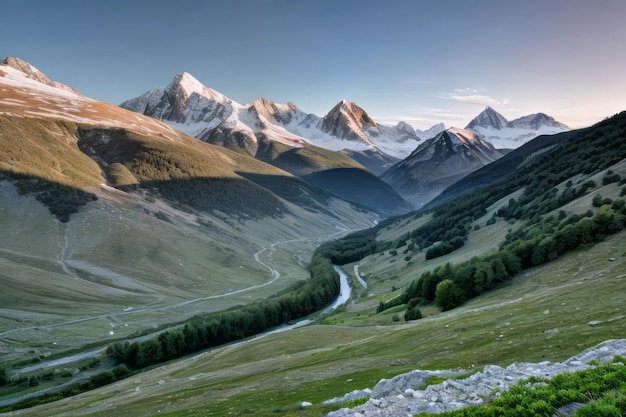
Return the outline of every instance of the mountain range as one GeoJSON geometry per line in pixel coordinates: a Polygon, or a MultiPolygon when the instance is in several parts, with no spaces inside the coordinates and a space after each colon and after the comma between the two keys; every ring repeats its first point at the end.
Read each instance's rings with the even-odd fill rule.
{"type": "Polygon", "coordinates": [[[509,148],[518,146],[541,132],[563,130],[567,128],[542,113],[527,116],[510,122],[489,107],[468,124],[465,130],[453,128],[441,137],[446,127],[440,123],[424,131],[414,130],[408,123],[400,122],[394,127],[377,124],[362,107],[343,99],[323,117],[302,112],[294,103],[280,104],[264,98],[259,98],[246,105],[242,105],[205,86],[188,73],[179,73],[167,87],[150,90],[141,96],[122,102],[121,107],[161,120],[201,140],[247,154],[286,170],[345,199],[388,213],[406,210],[409,206],[378,182],[375,176],[379,176],[414,205],[424,204],[446,187],[470,172],[504,155],[509,148]],[[450,144],[435,149],[444,138],[461,138],[462,149],[450,144]],[[386,198],[392,205],[399,204],[398,210],[372,203],[386,198]],[[486,135],[498,142],[504,150],[498,150],[486,139],[486,135]],[[363,199],[368,191],[378,190],[371,199],[363,199]],[[370,171],[374,176],[366,175],[360,168],[370,171]],[[315,154],[314,158],[302,156],[306,153],[315,154]],[[332,192],[328,187],[333,183],[332,192]]]}
{"type": "Polygon", "coordinates": [[[569,130],[569,127],[557,121],[553,118],[543,113],[538,113],[525,116],[509,121],[499,113],[490,107],[488,107],[469,122],[465,129],[470,130],[484,139],[492,143],[496,148],[505,149],[513,149],[518,147],[532,139],[540,135],[558,133],[569,130]]]}
{"type": "Polygon", "coordinates": [[[179,73],[167,87],[150,90],[143,95],[120,103],[121,107],[163,120],[196,138],[225,146],[243,149],[251,155],[255,155],[260,137],[294,146],[315,145],[334,151],[345,149],[360,151],[375,147],[395,158],[406,156],[413,150],[419,141],[414,129],[404,122],[392,127],[377,124],[361,107],[343,99],[323,117],[305,113],[292,103],[278,104],[263,98],[259,98],[246,105],[242,105],[205,86],[188,73],[179,73]]]}

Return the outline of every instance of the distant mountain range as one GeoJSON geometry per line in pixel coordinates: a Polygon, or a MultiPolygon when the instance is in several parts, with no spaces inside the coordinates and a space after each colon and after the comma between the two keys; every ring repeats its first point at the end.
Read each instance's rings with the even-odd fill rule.
{"type": "MultiPolygon", "coordinates": [[[[179,73],[165,88],[158,88],[122,103],[121,107],[159,119],[201,140],[247,154],[286,170],[326,189],[332,184],[335,193],[347,200],[361,204],[363,195],[353,192],[357,189],[384,189],[373,176],[346,174],[346,169],[356,170],[364,168],[379,176],[413,203],[422,205],[452,183],[472,171],[499,158],[508,151],[543,133],[556,133],[568,128],[543,113],[526,116],[510,122],[489,106],[469,123],[465,130],[456,128],[446,129],[441,122],[424,131],[414,129],[403,121],[392,127],[377,124],[362,107],[344,99],[322,117],[302,112],[294,103],[280,104],[264,98],[259,98],[244,106],[205,86],[188,73],[179,73]],[[369,180],[360,184],[353,182],[357,178],[369,180]]],[[[395,197],[387,200],[400,206],[399,211],[406,210],[407,206],[395,197]]],[[[385,196],[377,194],[375,200],[385,196]]]]}
{"type": "Polygon", "coordinates": [[[259,98],[246,105],[242,105],[205,86],[188,73],[177,74],[167,87],[150,90],[143,95],[123,102],[120,106],[164,121],[196,138],[226,147],[243,149],[252,156],[257,152],[259,138],[280,142],[292,146],[301,146],[306,143],[335,151],[343,150],[354,151],[378,150],[394,158],[406,157],[419,143],[420,139],[413,128],[404,122],[392,127],[377,124],[361,107],[344,99],[340,102],[323,117],[302,112],[293,103],[279,104],[264,98],[259,98]]]}
{"type": "MultiPolygon", "coordinates": [[[[292,103],[278,104],[264,98],[242,105],[205,86],[188,73],[178,74],[167,87],[151,90],[141,96],[122,103],[120,107],[151,117],[140,121],[117,107],[86,98],[72,88],[51,80],[31,65],[16,58],[5,58],[2,62],[4,82],[45,91],[61,108],[56,110],[49,103],[35,111],[47,117],[59,117],[76,122],[84,122],[108,128],[121,126],[141,134],[179,137],[174,128],[207,142],[244,154],[288,172],[314,186],[330,192],[343,199],[386,216],[401,213],[428,202],[442,190],[467,174],[501,157],[507,151],[499,151],[483,138],[500,134],[498,143],[518,145],[542,131],[562,131],[568,128],[542,113],[526,116],[509,122],[493,109],[487,108],[467,125],[467,130],[452,128],[445,131],[442,123],[424,131],[416,131],[404,121],[393,126],[378,125],[364,109],[343,99],[323,117],[305,113],[292,103]],[[87,103],[74,111],[58,97],[87,103]],[[168,127],[153,119],[167,122],[168,127]]],[[[136,175],[125,175],[125,182],[138,183],[144,181],[136,175]]],[[[259,181],[261,177],[249,174],[243,178],[259,181]]],[[[107,166],[114,162],[100,156],[95,159],[106,162],[107,166]]]]}
{"type": "Polygon", "coordinates": [[[513,149],[518,147],[532,139],[540,135],[558,133],[569,130],[569,127],[557,121],[553,118],[543,113],[538,113],[525,116],[509,121],[499,113],[490,107],[488,107],[467,124],[465,129],[470,130],[484,139],[492,143],[496,148],[503,149],[513,149]]]}
{"type": "Polygon", "coordinates": [[[347,101],[340,102],[323,118],[302,112],[293,104],[278,104],[261,97],[246,105],[242,105],[203,85],[187,72],[177,75],[167,87],[149,91],[143,95],[124,102],[120,107],[158,119],[203,141],[246,154],[285,170],[337,195],[341,198],[377,211],[384,215],[397,214],[410,210],[412,206],[401,198],[392,188],[370,172],[363,165],[375,172],[382,172],[381,166],[390,164],[398,160],[382,151],[378,147],[411,150],[417,145],[418,139],[411,127],[404,123],[392,128],[377,125],[362,108],[347,101]],[[359,153],[359,157],[351,158],[351,151],[359,153]]]}
{"type": "MultiPolygon", "coordinates": [[[[405,212],[413,208],[389,186],[352,159],[342,154],[312,145],[256,114],[259,108],[262,114],[268,108],[260,101],[245,110],[222,95],[201,85],[182,73],[164,94],[149,94],[143,97],[142,105],[157,117],[149,117],[83,96],[69,87],[51,81],[42,73],[22,60],[8,57],[0,67],[0,80],[3,86],[3,94],[10,98],[0,103],[2,115],[21,117],[20,124],[30,119],[77,124],[77,133],[69,133],[64,143],[76,143],[63,153],[47,156],[41,152],[51,152],[33,141],[38,137],[45,137],[47,129],[34,127],[20,146],[24,159],[14,157],[15,146],[8,142],[2,146],[8,150],[0,162],[10,172],[37,176],[74,187],[94,186],[103,183],[116,187],[140,187],[144,184],[159,188],[163,194],[204,210],[213,208],[234,216],[258,217],[279,215],[287,209],[281,198],[310,210],[329,210],[328,205],[332,198],[327,192],[328,176],[318,184],[315,172],[352,169],[350,177],[338,175],[333,185],[347,184],[334,188],[334,196],[353,204],[360,210],[370,210],[384,216],[405,212]],[[206,124],[224,119],[222,136],[231,146],[215,147],[188,136],[174,126],[204,125],[200,136],[217,137],[220,131],[207,129],[206,124]],[[240,113],[248,120],[255,119],[254,131],[236,117],[240,113]],[[199,198],[204,192],[207,197],[218,192],[219,198],[210,198],[201,202],[199,198]],[[227,132],[230,122],[240,129],[227,132]],[[254,159],[247,152],[252,145],[255,149],[254,159]],[[156,119],[173,119],[168,125],[156,119]],[[226,190],[225,183],[235,184],[226,190]],[[181,195],[182,187],[189,191],[181,195]],[[310,174],[308,182],[302,179],[310,174]],[[47,161],[43,167],[39,161],[47,161]]],[[[70,145],[55,145],[52,139],[40,139],[44,144],[62,149],[70,145]]],[[[19,128],[12,123],[3,130],[14,129],[24,135],[24,128],[19,128]]]]}

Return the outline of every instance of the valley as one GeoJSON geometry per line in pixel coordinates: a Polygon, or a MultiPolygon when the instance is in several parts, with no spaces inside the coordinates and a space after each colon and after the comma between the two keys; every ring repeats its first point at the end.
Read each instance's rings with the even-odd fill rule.
{"type": "Polygon", "coordinates": [[[101,415],[105,416],[200,415],[317,416],[356,403],[349,400],[326,401],[375,386],[379,381],[416,369],[465,369],[472,372],[490,364],[507,365],[517,361],[562,360],[608,339],[622,339],[626,228],[626,112],[584,129],[534,138],[533,134],[562,132],[568,128],[542,113],[508,121],[489,107],[465,128],[438,129],[426,140],[405,122],[393,127],[379,125],[358,105],[343,99],[323,118],[260,98],[244,106],[203,85],[188,73],[179,73],[167,88],[154,89],[118,107],[93,100],[51,80],[24,61],[4,59],[0,76],[0,333],[0,408],[9,415],[101,415]],[[534,132],[514,150],[497,148],[469,129],[481,127],[492,131],[527,129],[534,132]],[[48,403],[28,397],[46,392],[48,403]],[[14,405],[19,398],[33,402],[14,405]]]}
{"type": "Polygon", "coordinates": [[[306,413],[299,405],[303,400],[315,404],[306,415],[318,415],[322,410],[331,410],[322,402],[357,389],[372,388],[380,379],[415,369],[450,369],[458,367],[478,369],[487,364],[507,365],[515,361],[563,360],[605,340],[623,337],[623,300],[626,234],[623,232],[594,247],[568,255],[549,265],[534,269],[520,276],[508,285],[447,313],[427,314],[424,319],[407,323],[394,323],[391,311],[379,317],[361,301],[350,305],[334,317],[336,324],[313,325],[294,330],[297,334],[279,333],[241,344],[218,348],[194,357],[163,366],[101,389],[34,409],[21,411],[20,415],[54,414],[64,416],[78,412],[120,417],[131,412],[139,416],[162,415],[224,415],[254,410],[253,415],[295,415],[306,413]],[[609,261],[606,254],[615,255],[616,261],[609,261]]]}
{"type": "MultiPolygon", "coordinates": [[[[84,345],[105,345],[152,328],[157,329],[172,322],[172,318],[181,322],[199,312],[217,311],[279,292],[306,277],[306,256],[322,240],[339,236],[367,223],[367,216],[360,219],[361,223],[341,224],[334,220],[321,227],[306,224],[304,219],[299,219],[301,230],[310,230],[311,236],[279,241],[243,240],[245,234],[260,236],[267,232],[269,239],[278,239],[291,233],[281,222],[265,222],[261,225],[247,225],[263,229],[252,232],[242,224],[235,234],[225,224],[219,233],[221,243],[228,237],[250,255],[233,253],[224,256],[224,247],[214,246],[211,237],[199,226],[187,225],[185,234],[171,227],[169,236],[165,235],[168,226],[158,228],[159,238],[152,234],[149,228],[154,226],[154,220],[122,210],[113,210],[96,204],[93,208],[86,210],[73,225],[48,223],[57,231],[47,244],[39,242],[41,253],[33,261],[32,248],[21,253],[18,246],[0,251],[5,274],[24,274],[26,270],[35,278],[45,270],[57,269],[52,278],[48,273],[29,283],[34,288],[47,288],[38,298],[26,297],[18,287],[13,295],[5,291],[6,301],[3,305],[3,351],[6,358],[22,358],[29,354],[17,347],[24,344],[41,345],[29,355],[55,355],[65,350],[73,350],[84,345]],[[145,259],[151,263],[154,256],[160,259],[161,272],[124,263],[124,258],[102,258],[102,254],[114,253],[121,244],[128,260],[145,259]],[[83,235],[76,235],[75,228],[90,229],[88,242],[83,235]],[[162,282],[147,278],[151,273],[163,278],[162,282]],[[204,268],[203,273],[194,275],[194,268],[204,268]],[[164,243],[170,239],[177,242],[174,247],[164,243]],[[151,246],[154,254],[144,253],[151,246]],[[118,236],[128,236],[120,242],[118,236]],[[96,299],[89,294],[100,294],[96,299]]],[[[16,235],[16,222],[6,215],[4,226],[4,236],[16,235]]],[[[4,213],[17,209],[6,205],[11,199],[2,198],[4,213]]],[[[5,184],[3,188],[3,196],[14,191],[5,184]]],[[[41,206],[39,215],[46,219],[45,208],[41,206]]],[[[42,229],[32,230],[36,236],[42,229]]]]}

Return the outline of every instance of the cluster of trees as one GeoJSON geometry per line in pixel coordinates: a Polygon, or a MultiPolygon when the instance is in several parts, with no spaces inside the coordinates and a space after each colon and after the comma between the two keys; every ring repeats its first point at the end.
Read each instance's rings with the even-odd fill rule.
{"type": "Polygon", "coordinates": [[[225,213],[234,213],[247,217],[257,219],[265,217],[280,217],[287,207],[272,193],[266,189],[243,178],[195,178],[191,178],[148,181],[141,182],[141,187],[157,191],[163,197],[167,199],[199,211],[211,212],[215,210],[225,213]]]}
{"type": "Polygon", "coordinates": [[[293,291],[249,305],[218,313],[195,317],[181,327],[176,329],[165,331],[156,336],[140,342],[113,344],[107,348],[107,353],[118,361],[136,369],[177,358],[187,354],[261,333],[266,330],[313,313],[331,302],[338,295],[340,285],[339,278],[330,260],[316,253],[309,267],[311,279],[293,291]]]}
{"type": "Polygon", "coordinates": [[[457,236],[448,241],[444,241],[438,244],[432,246],[426,251],[425,258],[427,260],[436,258],[448,254],[464,245],[464,240],[461,236],[457,236]]]}
{"type": "Polygon", "coordinates": [[[447,263],[423,274],[409,285],[401,295],[385,303],[381,302],[378,308],[379,312],[398,305],[407,304],[409,310],[411,305],[425,301],[433,301],[443,310],[449,310],[459,305],[465,300],[476,296],[491,289],[500,282],[504,282],[523,270],[555,259],[561,255],[577,248],[604,240],[607,236],[623,230],[626,226],[626,200],[618,199],[600,207],[592,217],[573,215],[566,219],[553,216],[543,219],[539,224],[522,229],[508,236],[508,242],[499,251],[458,264],[447,263]]]}
{"type": "Polygon", "coordinates": [[[393,242],[381,242],[376,240],[378,229],[374,228],[353,233],[339,240],[335,240],[324,244],[319,247],[316,252],[320,256],[329,259],[333,264],[340,265],[358,261],[369,255],[387,250],[392,246],[393,242]]]}
{"type": "MultiPolygon", "coordinates": [[[[133,374],[133,371],[129,369],[126,365],[121,364],[109,370],[101,372],[90,377],[85,382],[78,382],[63,386],[63,388],[57,391],[46,392],[37,396],[28,398],[17,403],[0,407],[0,413],[5,413],[55,401],[80,394],[125,378],[133,374]]],[[[39,378],[33,375],[25,380],[30,387],[39,385],[39,378]]],[[[43,377],[45,380],[45,373],[43,377]]]]}
{"type": "Polygon", "coordinates": [[[0,180],[7,179],[13,181],[19,194],[24,195],[33,194],[37,200],[46,206],[53,215],[60,221],[65,223],[69,221],[71,214],[78,212],[81,207],[92,201],[98,200],[96,195],[77,188],[61,184],[38,177],[14,173],[4,170],[0,170],[0,180]]]}

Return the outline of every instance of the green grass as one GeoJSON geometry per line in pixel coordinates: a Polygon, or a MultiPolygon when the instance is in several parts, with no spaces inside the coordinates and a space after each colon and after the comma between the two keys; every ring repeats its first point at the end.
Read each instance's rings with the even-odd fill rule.
{"type": "MultiPolygon", "coordinates": [[[[463,367],[471,371],[487,364],[507,365],[515,361],[561,361],[604,340],[623,337],[623,294],[626,289],[623,272],[626,268],[626,233],[622,232],[591,248],[578,250],[544,266],[528,270],[506,285],[449,312],[428,316],[420,321],[390,325],[357,327],[329,325],[311,326],[237,345],[215,349],[197,357],[170,364],[78,397],[25,411],[26,414],[52,412],[62,415],[81,409],[85,412],[101,412],[108,416],[136,415],[144,416],[170,412],[174,415],[217,415],[254,409],[256,415],[269,415],[276,408],[297,406],[301,401],[309,401],[318,406],[321,401],[342,395],[354,389],[371,388],[378,380],[414,369],[448,369],[463,367]],[[121,393],[109,402],[116,407],[102,412],[103,402],[84,408],[79,403],[106,394],[109,390],[121,393]],[[601,321],[601,325],[589,326],[591,320],[601,321]],[[132,394],[138,388],[141,395],[132,394]]],[[[317,415],[314,407],[309,413],[299,409],[295,415],[317,415]]],[[[343,314],[364,315],[363,311],[343,314]]]]}
{"type": "MultiPolygon", "coordinates": [[[[293,207],[290,214],[281,219],[241,222],[235,219],[202,213],[193,215],[172,208],[158,199],[110,191],[101,193],[99,201],[90,204],[67,224],[59,224],[35,198],[19,196],[12,185],[0,181],[0,272],[3,288],[0,298],[0,332],[26,328],[3,336],[0,344],[1,364],[30,355],[46,356],[97,348],[141,332],[179,321],[198,313],[222,310],[281,292],[309,276],[305,268],[319,240],[340,231],[335,218],[293,207]],[[244,288],[263,285],[273,278],[268,269],[254,260],[253,255],[265,248],[258,259],[280,272],[281,277],[272,284],[221,298],[213,298],[168,310],[159,309],[193,299],[222,294],[244,288]],[[56,328],[34,329],[49,325],[109,313],[119,313],[129,310],[123,315],[103,318],[56,328]],[[155,212],[164,212],[172,222],[165,222],[154,217],[155,212]],[[70,274],[61,265],[62,246],[66,247],[63,257],[70,274]]],[[[367,214],[356,213],[346,204],[333,203],[338,213],[345,218],[343,226],[353,229],[367,226],[369,219],[367,214]]]]}
{"type": "MultiPolygon", "coordinates": [[[[474,406],[454,411],[441,413],[442,417],[462,417],[498,415],[503,416],[515,416],[526,415],[552,417],[560,407],[576,403],[585,404],[576,411],[575,416],[623,416],[626,411],[626,374],[623,357],[615,357],[615,363],[607,364],[591,369],[558,375],[550,380],[544,380],[540,378],[531,378],[527,381],[521,381],[513,386],[509,390],[485,405],[481,406],[474,406]]],[[[419,416],[426,415],[420,412],[419,416]]]]}

